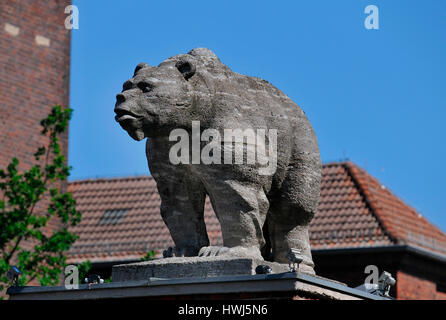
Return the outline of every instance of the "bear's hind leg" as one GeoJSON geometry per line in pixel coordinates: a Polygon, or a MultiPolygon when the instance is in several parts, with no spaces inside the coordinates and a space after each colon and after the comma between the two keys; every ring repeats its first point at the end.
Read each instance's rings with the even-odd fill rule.
{"type": "Polygon", "coordinates": [[[271,243],[273,260],[282,263],[288,263],[286,256],[291,248],[299,249],[303,255],[304,259],[300,265],[300,270],[304,272],[314,274],[314,264],[312,260],[309,238],[309,225],[317,209],[320,190],[320,182],[321,172],[320,161],[317,156],[313,161],[302,161],[297,165],[288,167],[287,173],[277,197],[272,199],[267,221],[268,225],[268,230],[271,243]]]}
{"type": "Polygon", "coordinates": [[[309,241],[308,230],[308,225],[301,225],[287,221],[279,221],[267,218],[269,235],[271,240],[273,261],[281,263],[289,263],[289,260],[285,257],[291,248],[299,249],[301,252],[304,259],[300,265],[299,270],[306,273],[314,274],[314,262],[313,264],[309,241]]]}

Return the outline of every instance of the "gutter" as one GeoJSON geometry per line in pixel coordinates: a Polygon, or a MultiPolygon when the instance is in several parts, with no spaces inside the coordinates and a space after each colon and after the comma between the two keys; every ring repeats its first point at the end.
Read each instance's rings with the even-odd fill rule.
{"type": "Polygon", "coordinates": [[[409,253],[442,264],[446,264],[446,256],[440,254],[434,253],[423,248],[411,245],[392,245],[390,246],[373,246],[365,247],[343,248],[317,249],[312,249],[312,254],[317,255],[330,255],[347,254],[370,253],[409,253]]]}

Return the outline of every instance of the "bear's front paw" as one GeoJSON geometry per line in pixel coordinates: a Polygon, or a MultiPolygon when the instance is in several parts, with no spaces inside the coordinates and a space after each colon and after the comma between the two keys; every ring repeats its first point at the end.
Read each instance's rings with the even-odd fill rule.
{"type": "Polygon", "coordinates": [[[181,248],[173,247],[174,248],[170,247],[168,249],[163,251],[163,258],[178,257],[184,257],[185,255],[185,249],[181,248]]]}
{"type": "Polygon", "coordinates": [[[206,247],[202,247],[197,255],[201,257],[216,256],[222,256],[222,255],[234,257],[245,258],[247,257],[255,259],[263,260],[263,258],[258,247],[246,247],[238,246],[229,248],[227,247],[210,246],[206,247]]]}
{"type": "Polygon", "coordinates": [[[229,248],[225,247],[213,246],[207,246],[201,248],[198,254],[198,256],[203,257],[213,256],[217,256],[222,255],[229,252],[229,248]]]}

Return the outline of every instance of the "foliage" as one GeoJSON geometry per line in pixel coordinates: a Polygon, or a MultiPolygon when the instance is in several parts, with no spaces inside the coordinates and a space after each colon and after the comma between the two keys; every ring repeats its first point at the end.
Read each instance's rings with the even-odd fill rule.
{"type": "Polygon", "coordinates": [[[73,226],[80,222],[81,214],[75,209],[75,202],[70,193],[64,192],[60,187],[69,175],[71,168],[65,164],[65,158],[62,153],[59,143],[60,136],[66,131],[72,113],[72,109],[55,106],[47,117],[41,121],[42,129],[41,133],[49,138],[48,146],[41,146],[34,155],[36,164],[24,172],[19,172],[19,161],[15,156],[5,170],[0,170],[0,291],[10,284],[5,274],[11,265],[15,265],[21,270],[22,274],[19,279],[19,285],[25,285],[32,280],[36,280],[42,285],[53,285],[58,283],[66,265],[66,258],[64,254],[76,240],[76,235],[68,231],[68,225],[73,226]],[[54,218],[59,219],[62,223],[62,228],[55,230],[50,235],[46,228],[49,220],[54,218]]]}
{"type": "Polygon", "coordinates": [[[91,262],[88,260],[86,260],[86,261],[79,264],[77,266],[79,274],[79,279],[80,283],[84,281],[85,277],[86,279],[91,268],[91,262]]]}
{"type": "Polygon", "coordinates": [[[139,260],[143,261],[148,261],[154,259],[155,255],[155,253],[152,249],[152,251],[150,251],[139,260]]]}

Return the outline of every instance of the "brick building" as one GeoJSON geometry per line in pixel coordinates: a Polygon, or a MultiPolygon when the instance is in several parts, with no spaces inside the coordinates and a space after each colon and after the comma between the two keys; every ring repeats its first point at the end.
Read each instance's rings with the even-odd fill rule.
{"type": "MultiPolygon", "coordinates": [[[[317,274],[325,277],[343,282],[352,287],[360,286],[368,275],[364,273],[366,265],[377,265],[379,272],[388,271],[397,279],[397,285],[391,291],[392,296],[402,299],[446,299],[446,234],[433,225],[362,169],[350,162],[325,164],[323,168],[321,194],[318,210],[310,226],[310,240],[317,274]]],[[[173,243],[159,212],[160,201],[155,182],[151,176],[125,178],[84,180],[71,182],[68,187],[77,201],[78,208],[83,214],[83,221],[71,230],[81,236],[69,253],[71,263],[77,263],[88,259],[93,263],[94,271],[108,278],[113,264],[137,261],[149,251],[154,250],[158,255],[173,243]]],[[[222,245],[221,230],[208,198],[205,207],[205,220],[211,245],[222,245]]]]}
{"type": "MultiPolygon", "coordinates": [[[[0,110],[0,166],[4,167],[9,163],[13,155],[22,160],[24,167],[31,167],[34,159],[33,155],[38,146],[46,143],[46,139],[40,135],[40,120],[49,113],[52,107],[57,104],[65,106],[69,104],[70,39],[70,31],[65,29],[64,22],[66,15],[63,10],[71,1],[49,0],[39,1],[9,0],[0,2],[0,95],[1,99],[0,110]]],[[[67,155],[67,133],[61,142],[67,155]]]]}
{"type": "MultiPolygon", "coordinates": [[[[58,0],[1,0],[0,5],[0,156],[0,168],[5,168],[15,155],[20,161],[20,170],[29,169],[34,163],[34,154],[39,146],[48,144],[48,139],[40,134],[41,129],[40,120],[46,116],[54,105],[68,106],[69,102],[70,42],[70,30],[65,29],[64,22],[67,16],[64,12],[65,8],[72,1],[58,0]]],[[[61,145],[66,157],[68,150],[68,132],[61,138],[61,145]]],[[[53,218],[48,225],[48,232],[58,227],[60,222],[53,218]]]]}

